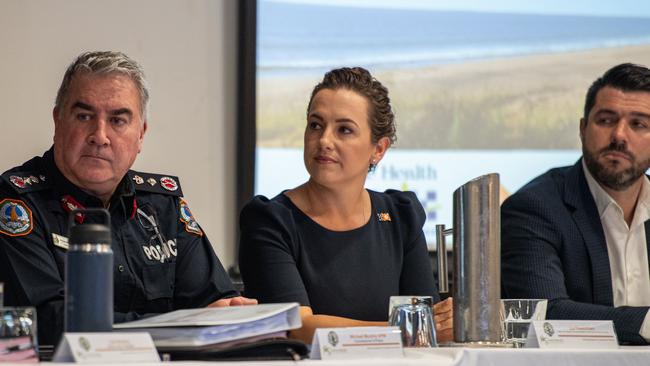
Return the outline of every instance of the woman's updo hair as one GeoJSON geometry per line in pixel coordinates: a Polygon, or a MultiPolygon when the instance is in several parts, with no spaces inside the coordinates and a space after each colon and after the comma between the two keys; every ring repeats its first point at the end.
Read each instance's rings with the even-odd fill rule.
{"type": "Polygon", "coordinates": [[[354,91],[363,96],[369,101],[369,111],[368,111],[372,142],[377,143],[382,137],[388,137],[392,145],[396,139],[396,132],[394,120],[394,115],[390,103],[390,99],[388,95],[388,89],[372,76],[369,71],[361,67],[342,67],[344,68],[333,69],[325,74],[322,81],[313,88],[306,113],[309,113],[313,99],[318,92],[324,89],[329,89],[334,90],[342,88],[354,91]]]}

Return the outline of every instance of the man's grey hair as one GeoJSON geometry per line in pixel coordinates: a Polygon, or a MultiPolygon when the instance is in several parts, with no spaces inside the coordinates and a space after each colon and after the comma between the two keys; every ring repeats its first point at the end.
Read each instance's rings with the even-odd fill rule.
{"type": "Polygon", "coordinates": [[[58,91],[54,107],[59,109],[59,113],[63,113],[63,107],[67,97],[71,82],[75,74],[80,73],[86,73],[100,75],[107,75],[113,73],[118,73],[130,77],[138,89],[140,97],[140,107],[143,121],[147,120],[147,110],[149,95],[144,73],[140,65],[122,52],[108,51],[94,51],[82,53],[69,66],[66,71],[58,91]]]}

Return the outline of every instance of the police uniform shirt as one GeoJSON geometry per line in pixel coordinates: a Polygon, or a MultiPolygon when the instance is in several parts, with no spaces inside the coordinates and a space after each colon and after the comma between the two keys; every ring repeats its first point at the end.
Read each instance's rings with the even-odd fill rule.
{"type": "MultiPolygon", "coordinates": [[[[112,249],[114,256],[114,298],[115,322],[134,320],[146,314],[162,313],[177,309],[203,307],[221,298],[236,296],[236,292],[204,233],[193,217],[186,202],[182,198],[182,191],[175,177],[156,175],[129,171],[118,186],[110,201],[108,208],[111,217],[112,249]]],[[[4,298],[6,306],[35,306],[37,310],[38,338],[41,344],[56,344],[62,333],[64,321],[64,261],[68,245],[67,240],[69,212],[75,208],[103,207],[102,201],[82,191],[63,176],[54,164],[53,147],[41,157],[35,157],[26,163],[3,174],[0,183],[0,282],[4,282],[4,298]]],[[[99,219],[77,215],[74,221],[89,222],[99,219]]]]}

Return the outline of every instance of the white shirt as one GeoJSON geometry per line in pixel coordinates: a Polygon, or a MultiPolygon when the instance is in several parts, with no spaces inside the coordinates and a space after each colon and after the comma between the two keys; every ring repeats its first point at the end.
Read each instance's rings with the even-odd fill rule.
{"type": "MultiPolygon", "coordinates": [[[[648,254],[645,228],[644,224],[650,217],[650,182],[647,178],[643,180],[632,221],[629,227],[625,221],[623,210],[615,201],[597,182],[587,168],[583,160],[582,164],[587,182],[597,207],[604,233],[608,252],[611,275],[614,306],[650,306],[650,271],[648,263],[648,254]]],[[[640,330],[640,335],[650,342],[650,311],[649,311],[640,330]]]]}

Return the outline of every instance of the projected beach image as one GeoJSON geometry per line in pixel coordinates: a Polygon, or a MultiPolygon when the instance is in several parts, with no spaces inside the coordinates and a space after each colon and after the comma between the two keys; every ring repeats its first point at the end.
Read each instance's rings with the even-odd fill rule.
{"type": "Polygon", "coordinates": [[[589,9],[575,9],[561,2],[541,9],[511,2],[484,2],[489,8],[463,7],[463,0],[445,4],[439,1],[368,2],[360,1],[329,1],[327,6],[311,1],[281,2],[260,1],[258,7],[257,138],[258,151],[256,193],[272,196],[307,179],[302,162],[302,145],[307,102],[312,88],[327,70],[341,66],[364,66],[389,88],[397,120],[397,143],[367,182],[369,188],[380,190],[388,188],[415,190],[429,214],[428,226],[437,223],[451,224],[451,195],[455,188],[472,178],[485,173],[499,172],[504,190],[512,192],[551,167],[574,164],[580,156],[578,124],[583,112],[584,95],[590,84],[609,67],[624,62],[647,64],[650,59],[650,9],[642,2],[620,2],[589,9]]]}

